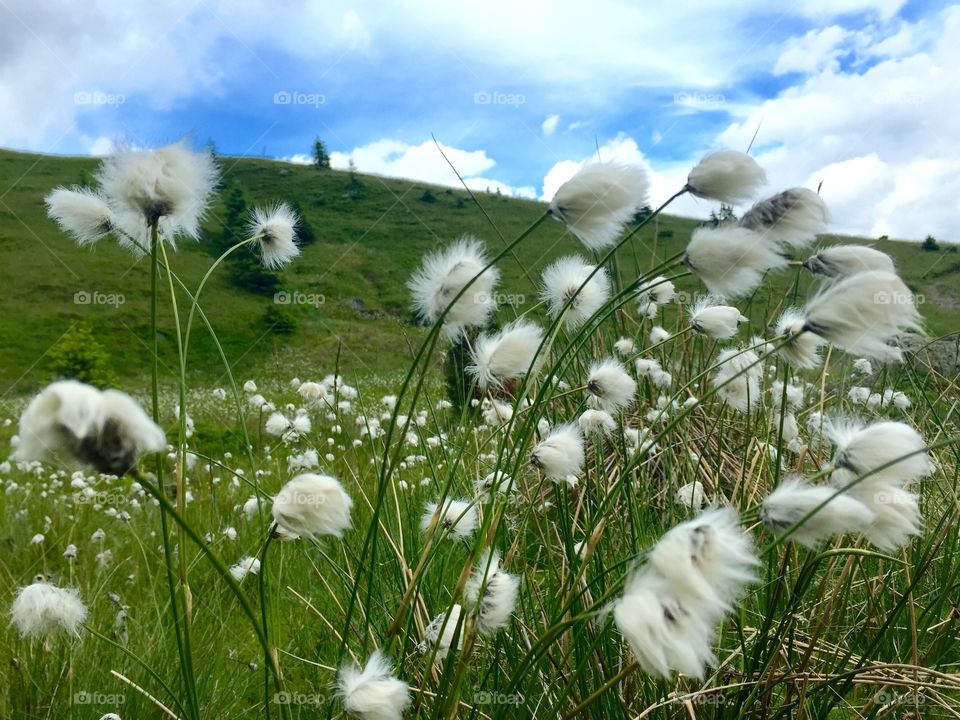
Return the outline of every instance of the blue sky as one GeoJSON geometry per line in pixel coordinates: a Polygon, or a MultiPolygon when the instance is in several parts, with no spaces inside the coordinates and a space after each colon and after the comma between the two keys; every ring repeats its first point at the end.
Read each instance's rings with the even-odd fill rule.
{"type": "MultiPolygon", "coordinates": [[[[687,170],[705,151],[725,147],[744,150],[759,127],[753,152],[767,169],[772,192],[787,186],[822,184],[838,231],[920,238],[929,231],[954,241],[960,189],[959,129],[949,118],[960,115],[960,105],[950,92],[960,66],[960,11],[947,3],[892,0],[812,0],[784,7],[755,0],[699,0],[656,8],[618,0],[467,4],[422,0],[414,4],[355,2],[102,1],[78,14],[73,3],[0,0],[0,100],[9,110],[0,121],[0,146],[69,154],[106,153],[117,140],[156,146],[190,133],[200,145],[212,138],[220,152],[300,160],[318,134],[342,167],[352,158],[360,170],[442,183],[455,182],[430,140],[433,133],[473,186],[544,198],[592,154],[646,165],[651,173],[653,201],[679,187],[687,170]]],[[[697,216],[710,212],[711,205],[690,198],[679,210],[697,216]]]]}

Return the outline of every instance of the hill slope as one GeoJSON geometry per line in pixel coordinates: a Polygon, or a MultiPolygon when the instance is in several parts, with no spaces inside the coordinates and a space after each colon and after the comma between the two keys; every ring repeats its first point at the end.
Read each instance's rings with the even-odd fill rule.
{"type": "MultiPolygon", "coordinates": [[[[378,374],[397,370],[423,334],[413,323],[405,283],[425,252],[467,232],[479,236],[494,252],[503,242],[466,193],[412,182],[331,171],[252,158],[220,158],[224,185],[204,226],[211,238],[222,231],[229,192],[241,188],[250,206],[284,200],[297,203],[317,237],[280,276],[289,303],[281,303],[283,319],[296,325],[289,333],[278,332],[275,297],[256,295],[234,287],[224,272],[216,274],[200,300],[239,376],[256,376],[275,367],[316,368],[317,375],[333,371],[339,349],[340,368],[349,373],[378,374]]],[[[49,351],[73,324],[86,323],[109,353],[114,370],[122,379],[131,380],[147,375],[149,265],[106,240],[92,250],[77,247],[46,216],[42,198],[57,185],[87,184],[98,163],[95,159],[43,156],[0,151],[0,279],[4,295],[4,311],[0,317],[0,387],[6,397],[19,395],[50,379],[49,351]]],[[[871,243],[894,257],[904,278],[925,300],[921,307],[932,335],[951,332],[960,325],[960,255],[954,251],[923,252],[918,244],[878,241],[871,243]]],[[[697,221],[665,216],[656,228],[648,226],[621,256],[621,273],[625,278],[682,249],[697,221]]],[[[584,249],[552,221],[541,226],[518,250],[518,259],[536,278],[548,260],[584,249]]],[[[480,193],[480,200],[505,239],[513,238],[545,210],[540,203],[480,193]]],[[[186,243],[171,258],[172,267],[194,289],[213,260],[209,243],[186,243]]],[[[754,298],[753,312],[767,312],[810,283],[803,273],[791,271],[774,278],[754,298]]],[[[217,383],[223,367],[202,325],[197,327],[189,365],[196,378],[217,383]]],[[[502,291],[516,296],[519,311],[536,302],[536,291],[515,260],[502,261],[502,291]]],[[[176,356],[167,297],[161,327],[162,360],[173,369],[176,356]]],[[[682,289],[697,289],[695,279],[677,283],[682,289]]],[[[824,242],[850,241],[830,236],[824,242]]]]}

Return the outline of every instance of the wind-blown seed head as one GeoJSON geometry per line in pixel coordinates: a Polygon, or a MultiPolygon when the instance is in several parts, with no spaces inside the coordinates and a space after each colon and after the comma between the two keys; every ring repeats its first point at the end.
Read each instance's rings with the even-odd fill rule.
{"type": "Polygon", "coordinates": [[[584,460],[584,451],[583,438],[577,425],[569,423],[555,427],[548,436],[535,445],[530,454],[531,464],[542,470],[547,477],[556,482],[563,482],[579,475],[582,471],[584,460]]]}
{"type": "Polygon", "coordinates": [[[672,301],[676,294],[674,283],[662,276],[658,276],[641,284],[637,291],[637,301],[640,306],[644,306],[650,302],[660,305],[666,304],[672,301]]]}
{"type": "Polygon", "coordinates": [[[585,436],[596,434],[601,434],[605,436],[610,436],[617,426],[617,424],[613,417],[607,412],[603,410],[588,409],[582,413],[578,419],[578,425],[585,436]]]}
{"type": "Polygon", "coordinates": [[[255,575],[259,573],[261,568],[261,563],[258,558],[249,556],[244,556],[235,564],[229,568],[230,573],[238,583],[243,581],[249,575],[255,575]]]}
{"type": "Polygon", "coordinates": [[[491,635],[506,627],[516,604],[520,581],[518,577],[507,573],[500,567],[500,556],[498,552],[486,550],[480,557],[464,588],[464,595],[469,607],[477,607],[477,628],[481,634],[491,635]]]}
{"type": "Polygon", "coordinates": [[[78,591],[72,588],[67,589],[58,587],[45,582],[39,581],[20,588],[10,610],[11,621],[21,635],[25,637],[48,635],[60,628],[75,636],[79,636],[79,630],[87,616],[87,608],[81,600],[78,591]]]}
{"type": "Polygon", "coordinates": [[[496,470],[474,481],[474,486],[477,496],[482,499],[490,495],[491,490],[495,490],[496,494],[500,495],[513,491],[515,487],[512,477],[503,471],[496,470]]]}
{"type": "Polygon", "coordinates": [[[573,177],[560,187],[551,201],[549,211],[553,217],[559,220],[591,250],[598,250],[613,245],[625,225],[645,203],[648,185],[646,175],[642,168],[614,163],[594,162],[582,166],[573,177]]]}
{"type": "Polygon", "coordinates": [[[588,264],[578,256],[560,258],[545,270],[542,277],[543,287],[541,291],[541,298],[548,303],[548,314],[554,319],[562,313],[565,325],[569,328],[578,328],[588,320],[606,303],[610,296],[610,283],[606,270],[601,268],[593,274],[597,267],[588,264]],[[564,309],[569,300],[570,304],[564,309]]]}
{"type": "Polygon", "coordinates": [[[707,297],[700,300],[689,309],[690,325],[696,332],[707,335],[715,339],[727,339],[737,334],[739,323],[748,321],[736,307],[715,304],[712,298],[707,297]]]}
{"type": "Polygon", "coordinates": [[[714,199],[724,203],[735,204],[748,199],[754,195],[758,187],[766,182],[766,172],[747,154],[735,151],[718,151],[707,155],[688,173],[687,190],[695,196],[706,199],[714,199]]]}
{"type": "Polygon", "coordinates": [[[687,507],[696,511],[700,511],[706,500],[706,496],[703,484],[698,480],[686,484],[678,489],[675,495],[677,502],[687,507]]]}
{"type": "Polygon", "coordinates": [[[467,372],[476,379],[479,386],[484,389],[490,386],[501,387],[505,381],[522,378],[528,371],[536,369],[535,358],[544,338],[542,329],[535,324],[524,320],[518,320],[509,324],[497,333],[491,335],[483,334],[475,340],[471,353],[471,364],[467,366],[467,372]]]}
{"type": "Polygon", "coordinates": [[[287,203],[279,203],[269,208],[254,208],[249,228],[249,238],[255,241],[261,253],[263,264],[269,269],[276,269],[287,264],[301,253],[296,243],[296,229],[300,219],[287,203]]]}
{"type": "Polygon", "coordinates": [[[718,356],[717,361],[719,368],[712,382],[718,396],[737,411],[746,412],[759,403],[761,395],[760,382],[762,375],[762,368],[759,357],[752,350],[731,349],[723,350],[718,356]]]}
{"type": "Polygon", "coordinates": [[[778,344],[777,353],[787,363],[797,369],[813,369],[819,366],[822,360],[818,350],[826,343],[824,339],[812,332],[806,330],[806,317],[802,310],[794,308],[788,308],[781,314],[776,323],[774,329],[777,336],[789,340],[778,344]]]}
{"type": "Polygon", "coordinates": [[[876,271],[894,274],[895,270],[894,262],[889,255],[873,248],[861,245],[840,245],[820,249],[803,263],[804,267],[813,274],[830,278],[845,277],[859,272],[870,271],[876,271]]]}
{"type": "Polygon", "coordinates": [[[849,353],[874,359],[899,361],[902,357],[900,348],[890,345],[905,333],[922,331],[922,319],[916,308],[912,293],[898,276],[885,272],[869,271],[851,275],[821,289],[807,304],[805,311],[805,329],[815,333],[849,353]]]}
{"type": "Polygon", "coordinates": [[[97,173],[102,195],[114,214],[117,222],[129,236],[145,238],[143,228],[150,223],[159,223],[162,235],[171,245],[177,235],[195,239],[199,237],[200,223],[206,211],[218,176],[216,165],[209,152],[192,153],[184,140],[174,144],[154,150],[131,150],[118,153],[105,159],[97,173]]]}
{"type": "Polygon", "coordinates": [[[57,222],[61,229],[73,236],[77,244],[81,246],[91,245],[111,232],[114,226],[113,214],[106,202],[100,195],[89,189],[80,187],[71,189],[58,187],[45,198],[48,215],[57,222]]]}
{"type": "Polygon", "coordinates": [[[590,366],[586,384],[587,390],[590,395],[589,401],[595,402],[596,406],[610,413],[615,413],[627,408],[632,404],[636,389],[636,382],[619,362],[612,358],[608,358],[601,361],[595,362],[590,366]]]}
{"type": "MultiPolygon", "coordinates": [[[[874,520],[864,531],[865,537],[874,545],[883,551],[890,551],[905,545],[911,537],[920,534],[922,522],[917,494],[894,485],[871,484],[869,488],[859,492],[854,488],[857,498],[866,505],[874,514],[874,520]]],[[[834,483],[838,482],[835,477],[834,483]]]]}
{"type": "Polygon", "coordinates": [[[815,241],[817,235],[825,231],[828,218],[827,207],[818,194],[806,188],[792,188],[758,202],[740,219],[741,226],[761,234],[768,240],[783,247],[787,247],[797,250],[808,246],[815,241]]]}
{"type": "Polygon", "coordinates": [[[772,533],[782,534],[817,508],[816,512],[808,518],[790,534],[789,539],[813,549],[834,535],[845,534],[858,534],[866,531],[875,519],[875,514],[868,506],[855,497],[844,493],[838,494],[836,487],[811,485],[800,476],[787,479],[764,499],[760,519],[772,533]]]}
{"type": "Polygon", "coordinates": [[[462,622],[463,614],[461,605],[455,603],[445,612],[440,614],[433,618],[424,631],[424,641],[418,645],[420,651],[423,655],[435,647],[434,663],[440,663],[444,660],[451,649],[459,650],[462,645],[463,637],[463,629],[462,622]],[[454,639],[457,643],[454,648],[454,639]]]}
{"type": "Polygon", "coordinates": [[[358,715],[366,720],[399,720],[412,701],[410,689],[407,683],[393,676],[391,662],[378,650],[374,650],[363,670],[350,664],[341,668],[337,683],[338,695],[343,699],[344,707],[348,712],[358,715]]]}
{"type": "Polygon", "coordinates": [[[447,498],[444,502],[442,508],[438,503],[432,502],[428,503],[421,518],[420,527],[424,533],[429,532],[431,526],[435,526],[435,532],[445,532],[451,538],[455,540],[467,539],[474,533],[479,525],[479,516],[476,508],[470,500],[447,498]]]}
{"type": "Polygon", "coordinates": [[[112,390],[102,391],[74,380],[54,382],[31,400],[20,419],[20,442],[14,454],[18,460],[45,460],[59,453],[65,453],[80,461],[91,465],[101,472],[121,476],[135,467],[137,459],[144,453],[163,451],[166,443],[164,433],[146,414],[136,401],[120,391],[112,390]]]}
{"type": "Polygon", "coordinates": [[[425,257],[421,266],[406,283],[412,294],[415,309],[424,320],[430,323],[436,322],[454,299],[469,283],[473,282],[448,311],[443,320],[443,330],[448,337],[456,337],[466,328],[484,326],[497,306],[495,289],[500,278],[500,272],[494,267],[484,270],[488,262],[483,245],[474,237],[465,235],[450,246],[425,257]]]}
{"type": "Polygon", "coordinates": [[[754,291],[761,283],[765,273],[786,267],[789,261],[778,251],[777,246],[762,234],[738,225],[728,223],[712,227],[700,227],[694,231],[685,253],[684,262],[704,283],[710,292],[728,298],[742,297],[754,291]]]}
{"type": "Polygon", "coordinates": [[[275,522],[290,535],[316,538],[325,534],[340,538],[350,526],[350,513],[353,502],[339,481],[334,477],[310,473],[301,473],[284,485],[273,500],[272,512],[275,522]]]}
{"type": "Polygon", "coordinates": [[[934,469],[922,437],[915,429],[904,423],[895,421],[882,421],[865,426],[857,421],[845,419],[832,419],[826,423],[825,433],[836,448],[832,466],[838,470],[846,471],[854,477],[869,476],[852,488],[852,492],[858,492],[857,488],[882,484],[903,487],[932,473],[934,469]]]}

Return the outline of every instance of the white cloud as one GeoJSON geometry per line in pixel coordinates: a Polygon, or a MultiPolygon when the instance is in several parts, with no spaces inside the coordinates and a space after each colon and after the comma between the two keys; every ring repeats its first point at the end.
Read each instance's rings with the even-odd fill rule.
{"type": "Polygon", "coordinates": [[[879,62],[866,70],[845,72],[827,69],[753,108],[718,136],[719,146],[744,148],[760,123],[758,160],[766,167],[773,188],[804,184],[813,187],[823,179],[822,195],[832,210],[835,231],[918,239],[930,233],[944,240],[960,241],[957,219],[960,215],[960,159],[955,152],[960,143],[960,96],[956,91],[956,79],[960,74],[960,9],[951,7],[929,24],[940,29],[939,36],[927,51],[879,62]]]}
{"type": "Polygon", "coordinates": [[[552,135],[556,130],[561,117],[557,114],[552,114],[545,119],[541,125],[541,128],[543,135],[548,136],[552,135]]]}
{"type": "Polygon", "coordinates": [[[774,67],[774,75],[781,75],[792,72],[813,73],[826,69],[837,70],[839,63],[838,57],[843,54],[842,43],[850,36],[850,32],[836,25],[819,30],[811,30],[801,37],[789,39],[774,67]]]}
{"type": "Polygon", "coordinates": [[[457,172],[471,189],[495,191],[499,189],[501,193],[526,197],[535,197],[535,190],[531,187],[513,187],[506,183],[486,177],[483,173],[494,168],[496,164],[483,150],[469,151],[441,144],[442,152],[433,141],[426,141],[418,146],[391,139],[382,139],[354,149],[350,153],[336,152],[331,153],[331,167],[345,170],[352,159],[359,172],[415,180],[448,187],[462,187],[457,172]]]}

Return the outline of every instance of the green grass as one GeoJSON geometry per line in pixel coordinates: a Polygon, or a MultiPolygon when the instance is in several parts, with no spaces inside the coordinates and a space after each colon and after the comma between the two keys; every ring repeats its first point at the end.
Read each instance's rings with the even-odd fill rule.
{"type": "MultiPolygon", "coordinates": [[[[242,189],[250,206],[284,200],[298,203],[318,237],[281,275],[284,290],[323,298],[323,304],[287,306],[298,325],[293,335],[279,334],[265,317],[274,300],[236,289],[222,272],[214,276],[201,301],[238,376],[292,367],[332,368],[339,352],[340,367],[351,376],[384,373],[406,364],[424,332],[414,324],[405,283],[424,253],[466,233],[478,235],[494,253],[512,238],[543,212],[543,204],[481,193],[479,198],[498,231],[463,191],[431,188],[435,203],[422,202],[425,184],[361,175],[362,198],[351,192],[350,174],[259,159],[220,157],[224,185],[204,227],[209,236],[221,232],[225,196],[234,188],[242,189]]],[[[22,396],[52,379],[48,352],[75,322],[88,323],[110,355],[111,367],[121,379],[143,383],[147,373],[149,261],[137,260],[108,240],[91,249],[78,248],[46,216],[42,198],[57,185],[89,184],[98,162],[94,159],[34,155],[0,151],[0,283],[4,289],[5,311],[0,318],[0,387],[5,397],[22,396]],[[76,304],[76,293],[122,296],[123,304],[76,304]]],[[[917,243],[874,241],[875,246],[892,255],[905,282],[927,300],[920,307],[934,336],[960,327],[960,256],[949,247],[938,252],[923,252],[917,243]]],[[[514,311],[525,311],[536,301],[537,290],[520,267],[530,268],[535,281],[548,260],[583,249],[555,222],[544,225],[516,250],[519,262],[503,262],[501,290],[520,301],[514,311]]],[[[683,249],[696,222],[666,215],[657,226],[648,226],[620,254],[624,278],[683,249]]],[[[170,262],[191,289],[213,261],[208,244],[184,242],[170,262]]],[[[191,370],[199,381],[221,382],[222,365],[202,326],[196,333],[191,370]]],[[[801,294],[810,282],[801,272],[789,272],[771,278],[751,304],[763,309],[778,303],[793,291],[797,274],[801,294]]],[[[161,358],[171,368],[177,355],[169,315],[161,318],[161,358]]],[[[697,281],[686,277],[677,287],[692,292],[700,290],[697,281]]],[[[827,236],[825,243],[851,240],[827,236]]],[[[512,308],[503,308],[501,317],[510,317],[512,308]]]]}

